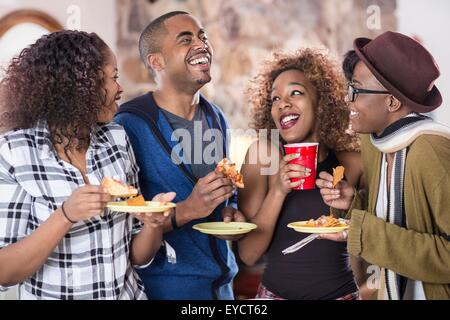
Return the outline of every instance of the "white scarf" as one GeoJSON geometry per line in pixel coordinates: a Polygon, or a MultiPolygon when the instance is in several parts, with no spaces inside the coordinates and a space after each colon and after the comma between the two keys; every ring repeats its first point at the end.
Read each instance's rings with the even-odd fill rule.
{"type": "MultiPolygon", "coordinates": [[[[371,134],[371,141],[378,150],[384,153],[392,153],[408,147],[421,135],[427,134],[430,135],[438,135],[450,139],[450,128],[442,124],[436,122],[432,119],[424,116],[413,113],[395,123],[396,124],[402,121],[413,118],[418,120],[411,122],[406,121],[398,130],[393,129],[388,133],[384,133],[379,137],[371,134]]],[[[385,130],[385,132],[394,125],[394,124],[385,130]]]]}

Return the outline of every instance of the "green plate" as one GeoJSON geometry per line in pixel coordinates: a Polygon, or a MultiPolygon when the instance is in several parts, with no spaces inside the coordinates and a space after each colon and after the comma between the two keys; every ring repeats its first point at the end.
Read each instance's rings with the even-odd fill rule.
{"type": "Polygon", "coordinates": [[[288,227],[293,229],[298,232],[307,233],[334,233],[343,231],[347,229],[349,229],[350,225],[345,225],[334,227],[313,227],[304,225],[309,221],[297,221],[299,222],[294,222],[287,225],[288,227]]]}
{"type": "Polygon", "coordinates": [[[195,224],[192,228],[206,234],[217,235],[235,235],[244,234],[249,232],[257,228],[257,225],[251,223],[241,222],[210,222],[206,223],[195,224]]]}

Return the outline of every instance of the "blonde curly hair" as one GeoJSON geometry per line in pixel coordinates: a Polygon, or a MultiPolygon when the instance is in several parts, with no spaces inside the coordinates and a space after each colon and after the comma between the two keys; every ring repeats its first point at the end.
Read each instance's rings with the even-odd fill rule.
{"type": "Polygon", "coordinates": [[[274,80],[283,72],[292,69],[301,71],[316,89],[317,93],[317,114],[319,141],[323,143],[329,148],[336,151],[360,151],[358,137],[348,135],[344,132],[348,128],[349,120],[349,111],[344,100],[346,92],[346,87],[344,78],[334,62],[320,49],[303,48],[293,53],[274,53],[271,59],[266,61],[262,70],[251,82],[247,91],[252,112],[252,118],[251,127],[257,130],[264,129],[277,129],[271,115],[272,102],[271,97],[271,92],[274,80]]]}

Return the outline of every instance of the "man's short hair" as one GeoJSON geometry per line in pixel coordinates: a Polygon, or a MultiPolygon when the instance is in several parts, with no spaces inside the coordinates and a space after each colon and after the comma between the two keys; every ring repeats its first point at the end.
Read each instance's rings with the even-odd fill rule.
{"type": "Polygon", "coordinates": [[[355,50],[350,50],[344,55],[344,59],[343,64],[342,66],[345,77],[348,82],[351,82],[356,65],[360,60],[355,50]]]}
{"type": "Polygon", "coordinates": [[[184,14],[190,14],[183,11],[173,11],[165,14],[155,19],[145,28],[140,37],[139,42],[139,49],[141,58],[147,68],[149,67],[148,65],[147,58],[150,53],[160,52],[162,48],[161,47],[161,35],[167,32],[163,23],[168,19],[174,16],[184,14]]]}

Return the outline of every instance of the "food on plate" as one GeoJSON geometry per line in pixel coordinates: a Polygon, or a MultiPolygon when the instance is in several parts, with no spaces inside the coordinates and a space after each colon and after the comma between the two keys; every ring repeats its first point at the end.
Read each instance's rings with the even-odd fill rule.
{"type": "Polygon", "coordinates": [[[236,168],[236,165],[226,158],[224,158],[217,164],[216,171],[222,173],[233,182],[233,184],[237,186],[239,188],[244,188],[244,183],[242,174],[239,173],[236,168]]]}
{"type": "Polygon", "coordinates": [[[138,191],[137,189],[113,178],[105,177],[102,182],[101,185],[105,188],[106,188],[109,194],[113,196],[118,197],[125,198],[135,196],[137,195],[138,191]]]}
{"type": "Polygon", "coordinates": [[[129,199],[126,201],[127,205],[132,206],[146,206],[146,203],[144,197],[141,195],[134,197],[129,199]]]}
{"type": "Polygon", "coordinates": [[[310,219],[309,221],[304,224],[304,226],[311,227],[336,227],[347,226],[347,224],[336,218],[331,215],[327,216],[323,215],[322,216],[315,220],[314,219],[310,219]]]}
{"type": "Polygon", "coordinates": [[[333,189],[344,177],[344,173],[345,169],[343,166],[339,166],[335,168],[333,168],[333,181],[332,186],[333,184],[333,189]]]}

